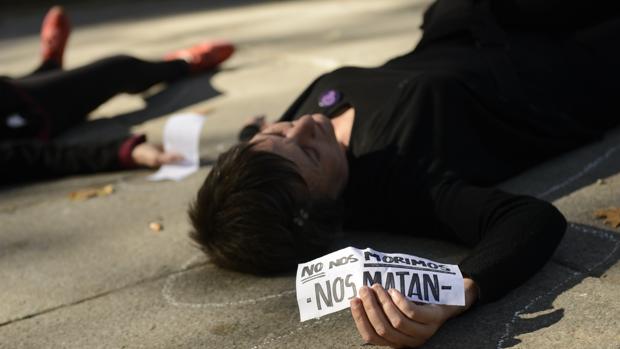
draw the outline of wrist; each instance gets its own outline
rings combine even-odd
[[[128,169],[137,167],[138,165],[134,159],[133,152],[136,146],[145,142],[146,140],[146,136],[142,134],[140,135],[134,135],[129,138],[122,143],[118,151],[118,156],[120,167],[123,168]]]
[[[453,306],[447,305],[443,306],[444,308],[445,320],[455,317],[461,314],[469,309],[478,299],[479,291],[478,287],[473,280],[468,278],[463,278],[464,288],[465,306]]]

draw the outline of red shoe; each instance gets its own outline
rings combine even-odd
[[[71,28],[69,20],[61,6],[53,6],[47,13],[43,21],[41,29],[41,55],[43,62],[50,61],[48,60],[54,61],[62,68],[64,52],[70,33]]]
[[[223,41],[215,41],[211,42],[205,42],[189,48],[170,53],[164,56],[164,59],[168,61],[180,59],[185,61],[189,64],[191,73],[197,73],[212,69],[230,57],[234,51],[234,47],[231,43]]]

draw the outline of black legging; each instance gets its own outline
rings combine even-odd
[[[86,116],[104,102],[120,93],[136,93],[141,92],[158,83],[172,81],[187,75],[189,71],[188,64],[181,60],[162,62],[148,62],[124,54],[103,59],[81,67],[66,71],[44,64],[31,74],[11,81],[29,95],[51,118],[51,135],[54,136],[85,120]],[[17,102],[0,100],[0,105],[9,105]]]

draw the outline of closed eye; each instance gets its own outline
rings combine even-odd
[[[281,138],[285,136],[280,132],[261,132],[258,134],[265,136],[274,136],[279,137]]]
[[[284,136],[282,133],[278,132],[258,132],[253,138],[253,140],[257,142],[261,142],[269,138],[269,136],[280,138],[284,138]]]
[[[320,156],[318,152],[314,148],[301,146],[296,143],[295,144],[315,165],[319,165]],[[279,138],[285,138],[282,132],[273,131],[275,132],[261,132],[256,135],[261,135],[261,139],[257,140],[259,141],[263,140],[271,136]]]

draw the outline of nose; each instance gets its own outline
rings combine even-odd
[[[294,140],[302,144],[311,140],[315,138],[315,122],[310,115],[305,115],[298,119],[294,122],[292,127],[287,131],[287,138]]]

